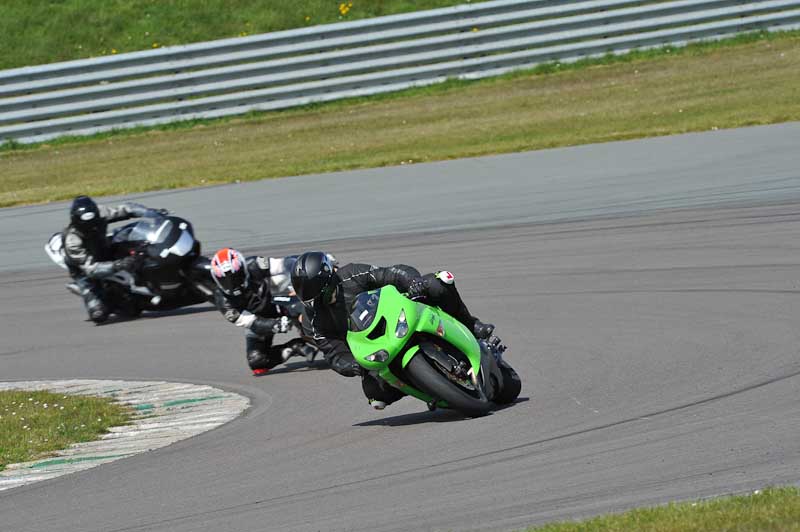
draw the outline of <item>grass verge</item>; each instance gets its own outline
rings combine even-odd
[[[189,43],[256,34],[322,24],[450,6],[463,3],[469,0],[298,0],[287,1],[261,0],[84,0],[0,0],[0,51],[0,69],[78,59]]]
[[[442,85],[390,95],[336,102],[303,108],[214,121],[175,125],[155,130],[119,132],[88,139],[67,139],[32,147],[13,146],[0,151],[0,207],[70,198],[78,193],[116,194],[429,161],[699,131],[800,120],[800,32],[748,35],[720,43],[702,44],[586,61],[573,65],[547,65],[531,71],[475,82],[452,81]]]
[[[624,532],[632,530],[654,532],[678,532],[733,531],[743,532],[790,531],[800,531],[800,489],[794,487],[766,489],[750,495],[728,497],[698,502],[684,503],[672,503],[666,506],[638,509],[615,515],[603,516],[580,522],[555,523],[540,527],[528,529],[528,532]]]
[[[0,471],[9,464],[30,461],[68,447],[74,443],[96,440],[111,427],[128,424],[131,414],[129,410],[107,398],[56,394],[48,392],[0,391]]]

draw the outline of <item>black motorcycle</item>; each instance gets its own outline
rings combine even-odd
[[[210,260],[201,255],[201,244],[195,237],[191,222],[177,216],[163,215],[151,210],[146,216],[116,229],[109,235],[113,259],[134,256],[137,260],[137,267],[133,273],[125,271],[117,272],[101,281],[105,299],[114,312],[129,316],[136,316],[144,310],[168,310],[205,302],[213,302],[214,285],[210,275]],[[62,233],[53,234],[44,248],[55,264],[67,269],[64,254]],[[73,292],[81,294],[74,283],[68,286]]]

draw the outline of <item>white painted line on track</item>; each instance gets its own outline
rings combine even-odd
[[[205,385],[147,381],[93,380],[56,380],[42,381],[0,382],[0,390],[49,391],[55,393],[109,397],[134,409],[136,413],[130,425],[111,427],[109,432],[96,441],[75,444],[46,458],[28,462],[8,465],[0,474],[0,491],[94,467],[98,465],[159,448],[215,428],[238,417],[251,404],[246,397]]]

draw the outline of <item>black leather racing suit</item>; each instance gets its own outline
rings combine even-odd
[[[469,312],[458,293],[450,275],[449,282],[444,282],[435,274],[420,275],[419,271],[408,265],[397,265],[389,267],[378,267],[366,264],[350,263],[336,270],[334,280],[337,284],[335,301],[331,304],[322,304],[316,300],[313,307],[306,307],[307,318],[303,324],[305,333],[312,337],[333,369],[341,375],[349,377],[361,375],[364,392],[368,399],[382,401],[388,404],[404,396],[402,392],[392,387],[372,373],[365,371],[356,362],[346,341],[348,326],[348,312],[356,296],[362,292],[392,285],[402,292],[407,292],[413,280],[423,277],[428,290],[424,297],[425,302],[438,306],[472,330],[476,319]]]
[[[109,305],[104,300],[104,295],[99,281],[116,273],[109,240],[106,233],[108,224],[115,222],[143,216],[147,213],[147,208],[139,204],[127,203],[115,207],[99,205],[100,221],[89,231],[84,231],[71,224],[63,231],[65,262],[71,275],[78,286],[90,319],[97,323],[105,322],[111,311]]]
[[[246,328],[246,353],[248,365],[254,370],[268,370],[283,362],[282,351],[290,344],[271,345],[283,312],[272,300],[272,291],[281,289],[286,276],[277,271],[274,280],[270,273],[270,263],[274,264],[283,259],[270,259],[263,257],[254,256],[246,258],[246,266],[249,272],[249,284],[241,296],[225,296],[220,289],[215,290],[215,302],[218,309],[228,321],[238,326]]]

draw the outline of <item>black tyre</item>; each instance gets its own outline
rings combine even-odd
[[[138,318],[142,314],[143,310],[133,299],[128,299],[123,301],[117,306],[116,311],[119,315],[125,318],[131,319]]]
[[[113,313],[124,318],[129,319],[138,318],[141,314],[143,309],[139,305],[135,298],[131,295],[126,293],[117,284],[108,282],[105,287],[104,293],[108,301]]]
[[[503,378],[502,389],[501,393],[493,400],[498,404],[509,404],[515,401],[521,391],[521,381],[516,371],[503,361],[499,365],[500,370]]]
[[[416,386],[422,391],[436,399],[444,400],[450,408],[456,410],[469,417],[480,417],[489,413],[492,404],[487,401],[473,397],[453,383],[444,375],[435,369],[424,355],[418,353],[409,362],[405,369],[406,373],[410,376]]]

